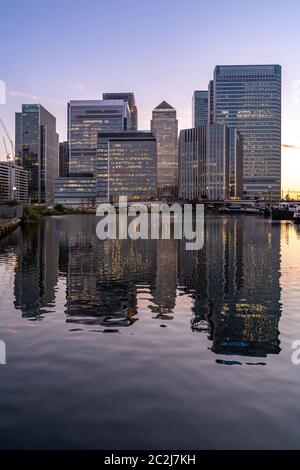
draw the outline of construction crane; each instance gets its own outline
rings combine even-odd
[[[3,140],[6,156],[8,162],[10,159],[10,154],[9,154],[5,138],[3,135]]]
[[[4,122],[2,118],[0,118],[0,123],[10,143],[11,148],[12,152],[12,157],[14,161],[15,159],[15,153],[14,144],[12,139],[9,134]],[[9,154],[6,150],[7,157]],[[5,146],[6,148],[6,144],[5,142]],[[10,159],[8,157],[6,158]]]

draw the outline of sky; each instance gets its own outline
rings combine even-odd
[[[282,160],[283,190],[300,190],[300,62],[299,57],[300,35],[299,19],[300,15],[300,0],[237,0],[150,0],[34,0],[1,0],[0,7],[0,80],[6,84],[6,104],[0,104],[0,115],[4,120],[10,134],[14,139],[14,112],[21,110],[22,103],[40,103],[56,116],[60,141],[66,140],[67,102],[71,99],[101,99],[102,92],[134,91],[139,112],[139,129],[149,129],[152,109],[165,99],[177,110],[180,129],[191,127],[192,96],[195,89],[206,89],[216,65],[229,64],[281,64],[283,74],[283,121],[282,130],[283,156]],[[4,147],[1,136],[0,147],[0,160],[5,158]]]

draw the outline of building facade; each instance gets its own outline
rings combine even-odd
[[[204,195],[206,195],[205,174],[206,148],[206,126],[201,126],[196,128],[181,130],[179,136],[178,152],[179,190],[179,197],[191,201]]]
[[[178,123],[176,115],[176,110],[166,102],[162,101],[152,112],[151,131],[155,136],[157,141],[157,188],[159,197],[176,197],[178,192]]]
[[[59,162],[58,135],[56,132],[56,118],[43,107],[39,104],[23,104],[21,113],[16,113],[16,118],[15,137],[17,158],[24,170],[28,171],[28,185],[29,201],[35,203],[51,203],[53,200],[53,187],[54,179],[58,176],[59,168]]]
[[[6,162],[2,161],[4,162],[0,162],[0,202],[16,201],[20,203],[28,203],[28,172],[14,162]]]
[[[131,122],[130,129],[133,130],[138,130],[138,110],[136,105],[134,93],[132,92],[124,93],[120,92],[122,93],[103,93],[103,100],[122,100],[128,103],[130,111]]]
[[[91,100],[85,101],[71,101],[68,105],[68,129],[69,151],[69,173],[76,174],[88,173],[95,174],[96,170],[97,136],[100,131],[122,131],[131,126],[130,121],[130,112],[127,102],[120,100]]]
[[[68,177],[69,173],[69,143],[70,142],[67,141],[59,143],[59,177]]]
[[[121,196],[127,196],[128,200],[132,201],[137,200],[145,201],[156,197],[157,173],[157,153],[156,138],[151,132],[141,131],[128,131],[119,133],[115,132],[111,133],[99,132],[98,137],[97,162],[97,202],[110,201],[116,201]]]
[[[239,131],[235,128],[229,128],[228,135],[228,144],[229,148],[228,163],[228,169],[229,187],[228,196],[231,198],[243,198],[243,139]]]
[[[214,122],[214,84],[213,80],[211,80],[208,85],[208,124],[213,124]]]
[[[202,126],[197,128],[181,130],[179,140],[179,196],[186,200],[192,200],[202,198],[207,198],[210,200],[224,199],[230,197],[242,197],[242,173],[243,163],[242,142],[239,134],[236,129],[231,129],[224,125],[212,124],[214,125]]]
[[[65,206],[76,208],[83,207],[90,208],[94,208],[96,203],[96,178],[94,177],[81,176],[77,174],[66,178],[64,177],[57,178],[54,183],[54,204],[61,204]]]
[[[204,90],[200,91],[195,91],[193,95],[192,104],[192,127],[197,127],[208,124],[208,91]]]
[[[214,73],[214,95],[213,99],[214,113],[214,122],[227,125],[238,129],[243,139],[244,168],[243,172],[244,178],[244,194],[250,197],[258,197],[266,193],[271,193],[273,197],[279,198],[281,194],[281,67],[277,65],[238,65],[236,66],[216,66]]]

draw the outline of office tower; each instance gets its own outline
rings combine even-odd
[[[198,198],[205,197],[211,200],[223,199],[227,197],[241,197],[242,189],[242,175],[243,159],[241,137],[236,129],[231,129],[224,125],[214,124],[197,128],[181,130],[179,140],[179,194],[182,199],[191,200]]]
[[[208,91],[203,90],[205,91],[195,91],[193,95],[192,106],[192,127],[198,127],[202,125],[207,125],[208,123]]]
[[[235,128],[229,128],[228,133],[228,177],[229,178],[228,185],[228,196],[231,198],[243,198],[243,140],[241,135],[239,131]]]
[[[130,111],[127,103],[121,100],[92,100],[84,101],[79,100],[68,103],[68,128],[69,152],[69,172],[71,175],[75,174],[88,175],[92,176],[96,170],[96,159],[97,137],[98,132],[103,131],[122,131],[127,129],[127,125],[130,124]]]
[[[0,164],[0,202],[12,201],[16,201],[22,203],[28,203],[28,172],[14,162],[4,162],[3,160]]]
[[[94,208],[96,203],[96,177],[91,176],[91,177],[82,176],[79,174],[74,174],[68,177],[64,177],[56,178],[54,184],[54,204],[60,204],[74,208],[86,207],[87,208]]]
[[[28,182],[29,201],[33,203],[51,203],[53,200],[53,184],[54,180],[58,175],[59,168],[58,145],[58,135],[56,132],[56,118],[43,107],[39,104],[23,104],[21,113],[16,113],[16,128],[15,132],[16,142],[16,151],[17,155],[20,159],[21,165],[28,173],[29,183]]]
[[[205,179],[206,140],[206,126],[202,126],[197,128],[181,130],[179,136],[178,151],[179,197],[191,201],[204,195],[207,191],[202,188],[206,188]]]
[[[61,142],[59,145],[59,176],[62,177],[67,177],[69,173],[69,143],[70,142],[66,141],[65,142]]]
[[[138,110],[135,102],[135,98],[134,93],[130,92],[126,93],[103,93],[103,100],[122,100],[128,103],[130,111],[131,123],[130,127],[127,127],[133,130],[138,130]]]
[[[208,124],[213,124],[214,122],[214,84],[213,80],[211,80],[208,85]]]
[[[239,65],[237,66],[216,66],[214,73],[214,122],[237,128],[242,135],[244,147],[244,192],[247,196],[256,197],[266,193],[271,193],[273,197],[280,197],[281,189],[281,67],[277,65],[259,65],[247,66]]]
[[[137,131],[118,132],[111,133],[99,132],[98,137],[97,166],[97,200],[100,202],[104,200],[109,200],[113,201],[118,200],[119,196],[127,196],[128,200],[147,200],[156,196],[157,172],[157,149],[155,136],[151,132]]]
[[[176,197],[178,190],[178,157],[177,153],[178,149],[178,122],[176,116],[176,110],[165,101],[163,101],[152,111],[151,130],[156,137],[157,143],[157,179],[158,197]]]

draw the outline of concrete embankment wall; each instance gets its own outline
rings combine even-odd
[[[19,205],[0,204],[0,238],[1,238],[7,235],[11,232],[15,230],[20,224],[23,216],[23,206]]]
[[[11,218],[13,219],[1,220],[0,221],[0,238],[2,238],[7,235],[11,232],[15,230],[20,224],[21,223],[21,219],[19,218]]]

